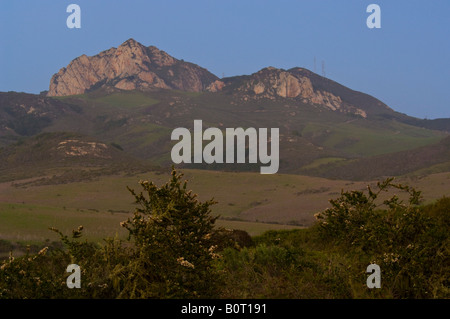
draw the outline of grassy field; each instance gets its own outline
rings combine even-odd
[[[72,208],[65,208],[50,206],[27,204],[14,204],[0,203],[0,214],[2,222],[0,225],[0,238],[11,241],[28,243],[30,244],[42,242],[46,240],[54,241],[58,239],[57,234],[47,228],[54,227],[68,234],[80,225],[84,225],[86,238],[93,241],[100,241],[104,238],[109,236],[113,238],[116,234],[121,237],[126,233],[119,225],[120,222],[126,219],[129,214],[123,214],[94,211],[95,210],[83,210]]]
[[[78,182],[56,185],[28,186],[16,186],[10,182],[0,184],[0,238],[12,241],[32,243],[58,239],[47,227],[55,227],[67,233],[82,224],[85,228],[85,235],[88,240],[98,241],[105,237],[124,236],[125,232],[120,228],[119,223],[129,217],[134,209],[133,198],[125,186],[140,191],[139,180],[148,180],[160,185],[168,180],[169,175],[153,172],[132,176],[105,176],[89,182]],[[341,190],[361,190],[366,188],[366,182],[333,181],[320,178],[292,175],[261,175],[257,173],[230,173],[201,170],[183,170],[189,186],[203,200],[213,198],[219,203],[213,206],[213,215],[221,215],[217,225],[229,228],[246,230],[252,235],[258,235],[270,229],[288,229],[309,226],[314,222],[313,214],[329,206],[328,200],[339,196]],[[421,177],[402,178],[398,180],[422,190],[426,201],[430,202],[447,194],[450,187],[450,173],[441,173]]]
[[[316,160],[315,160],[311,163],[302,167],[304,169],[310,169],[319,167],[319,166],[337,162],[344,161],[345,161],[345,158],[333,157],[326,157],[324,158],[320,158]]]

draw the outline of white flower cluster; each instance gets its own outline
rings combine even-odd
[[[184,259],[184,257],[179,257],[177,260],[177,262],[181,265],[185,267],[194,269],[195,268],[193,264]]]
[[[217,259],[221,257],[220,255],[215,253],[215,249],[216,250],[218,246],[216,245],[211,246],[208,250],[209,252],[209,253],[213,259]]]

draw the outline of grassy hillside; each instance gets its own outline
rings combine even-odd
[[[432,130],[408,124],[394,117],[388,118],[375,114],[366,118],[332,111],[324,107],[306,104],[301,101],[279,98],[260,100],[244,99],[237,95],[211,92],[193,93],[170,90],[158,90],[147,92],[98,90],[81,95],[53,98],[46,98],[29,95],[23,97],[19,94],[3,96],[0,107],[11,119],[8,123],[24,123],[24,117],[31,121],[37,120],[36,129],[27,135],[33,135],[43,131],[48,132],[68,132],[88,136],[103,143],[119,145],[126,154],[154,164],[171,165],[170,150],[175,143],[169,139],[173,129],[179,127],[192,128],[194,119],[203,119],[204,130],[208,127],[217,127],[221,129],[231,127],[280,128],[280,172],[297,174],[306,172],[302,168],[317,165],[315,161],[325,158],[335,158],[352,159],[387,154],[414,149],[437,143],[446,136],[445,132]],[[260,165],[187,165],[188,168],[224,169],[238,171],[257,171]],[[12,143],[21,137],[20,131],[6,130],[0,134],[3,143]],[[392,115],[392,110],[380,107],[380,111],[386,112]]]
[[[120,145],[116,143],[104,143],[91,137],[75,133],[59,132],[43,133],[33,137],[19,139],[16,143],[0,148],[0,181],[12,181],[27,178],[50,176],[49,182],[54,184],[71,182],[78,180],[89,180],[98,176],[114,174],[120,172],[139,172],[155,168],[155,165],[150,165],[125,153]]]
[[[450,149],[450,139],[448,137],[435,144],[429,145],[410,150],[345,161],[315,161],[316,165],[310,165],[304,168],[304,172],[310,174],[338,179],[365,180],[377,178],[384,176],[391,176],[411,174],[414,175],[425,175],[431,173],[444,172],[449,171]]]

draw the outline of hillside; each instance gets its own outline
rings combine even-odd
[[[33,137],[20,139],[17,143],[0,148],[0,181],[11,181],[28,178],[37,177],[41,178],[38,182],[34,181],[33,184],[41,184],[45,183],[56,184],[86,180],[90,180],[95,177],[125,172],[132,173],[141,172],[155,168],[142,162],[123,152],[119,144],[107,144],[86,136],[74,133],[56,132],[54,133],[43,133]]]
[[[304,173],[319,176],[327,176],[328,178],[339,179],[364,180],[380,179],[387,176],[405,175],[411,173],[433,173],[450,170],[450,136],[437,143],[410,150],[375,156],[342,162],[329,163],[315,167],[309,170],[305,168]]]
[[[107,145],[118,145],[124,154],[147,164],[167,166],[171,165],[170,151],[175,142],[170,140],[171,131],[179,126],[192,129],[194,120],[202,119],[204,127],[233,128],[280,128],[280,173],[307,174],[333,178],[366,179],[377,176],[398,175],[441,163],[440,157],[425,159],[427,155],[412,157],[417,160],[405,165],[401,163],[402,152],[426,152],[448,135],[450,119],[421,120],[396,112],[376,98],[353,90],[303,68],[296,67],[288,70],[267,67],[253,74],[219,79],[204,68],[175,58],[153,46],[147,47],[130,38],[117,48],[112,48],[91,57],[82,56],[75,59],[51,78],[48,96],[12,92],[0,93],[0,146],[12,145],[8,152],[23,152],[11,149],[24,137],[31,137],[44,132],[61,132],[74,133]],[[183,167],[235,171],[258,171],[260,166],[255,164],[223,165],[190,164]],[[45,162],[32,160],[37,167]],[[352,165],[361,165],[355,172]],[[35,147],[25,143],[22,148]]]
[[[111,93],[105,90],[97,90],[87,94],[54,98],[7,93],[2,94],[9,98],[0,105],[0,110],[8,114],[8,121],[4,126],[1,136],[4,145],[15,142],[22,136],[26,136],[30,133],[51,132],[72,132],[90,137],[107,144],[118,144],[129,155],[154,164],[163,165],[171,165],[170,151],[174,143],[170,139],[171,131],[177,127],[192,128],[194,119],[202,119],[205,127],[218,127],[223,129],[229,127],[280,127],[280,173],[301,173],[305,167],[326,161],[345,160],[398,152],[433,144],[445,137],[445,133],[402,123],[393,119],[365,118],[346,113],[333,111],[325,106],[316,106],[293,99],[278,97],[274,99],[254,99],[242,100],[242,96],[219,92],[203,92],[195,93],[161,89],[150,92],[117,90]],[[258,165],[235,165],[209,166],[191,164],[189,168],[211,168],[216,169],[257,171]],[[24,126],[34,130],[26,135],[14,123],[27,123],[23,118],[36,124]],[[32,114],[26,114],[31,107],[34,109]],[[29,105],[25,103],[24,99],[30,99]],[[12,108],[16,113],[10,112]]]
[[[64,115],[71,116],[75,116],[81,112],[80,107],[72,104],[67,104],[55,99],[47,98],[43,96],[25,93],[9,92],[0,92],[0,146],[6,144],[16,141],[21,136],[31,136],[39,133],[45,128],[53,123],[57,119]]]

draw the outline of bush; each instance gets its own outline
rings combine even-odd
[[[391,296],[397,298],[434,298],[440,296],[449,296],[449,276],[450,272],[448,224],[448,205],[446,214],[439,214],[440,218],[433,218],[429,215],[439,215],[432,209],[419,206],[420,200],[420,193],[411,187],[392,183],[392,178],[377,184],[378,190],[374,192],[368,186],[368,194],[359,191],[343,192],[338,199],[330,201],[332,207],[316,215],[322,239],[339,246],[348,254],[358,258],[361,264],[360,269],[364,270],[362,264],[376,263],[381,267],[384,286]],[[402,200],[396,194],[380,203],[376,203],[381,194],[391,189],[407,192],[408,198],[406,202]],[[438,210],[442,212],[442,203],[437,203]],[[448,201],[443,199],[446,206]]]
[[[171,180],[160,188],[147,181],[140,181],[143,192],[130,191],[139,205],[132,217],[120,224],[129,231],[129,241],[125,242],[115,239],[106,239],[103,246],[81,241],[82,225],[70,237],[53,228],[60,236],[65,248],[56,250],[47,255],[47,247],[34,256],[27,255],[16,259],[12,257],[0,264],[0,298],[209,298],[217,296],[219,287],[220,277],[213,264],[215,258],[219,258],[212,238],[216,231],[214,224],[216,219],[210,215],[210,207],[215,201],[199,202],[191,191],[187,191],[187,182],[181,183],[182,175],[173,170]],[[65,271],[68,264],[78,264],[82,272],[82,289],[67,289],[66,279],[69,274]]]
[[[259,244],[255,247],[239,250],[228,248],[223,251],[223,258],[219,259],[220,266],[226,274],[226,278],[222,291],[221,297],[231,299],[250,298],[254,299],[265,298],[279,299],[342,298],[351,298],[351,288],[348,284],[348,273],[343,258],[337,255],[330,255],[315,251],[309,252],[299,248],[285,247],[281,241],[280,244]]]
[[[210,206],[216,202],[212,200],[201,203],[196,199],[197,195],[187,190],[187,182],[181,183],[182,175],[173,170],[171,180],[160,188],[147,181],[139,182],[145,192],[137,194],[134,190],[129,189],[140,207],[136,209],[134,216],[122,224],[128,231],[135,247],[132,258],[132,262],[121,270],[123,287],[121,293],[123,297],[165,298],[206,297],[214,296],[217,289],[216,283],[218,274],[213,269],[212,262],[216,255],[212,239],[214,232],[214,224],[216,219],[210,215]]]

